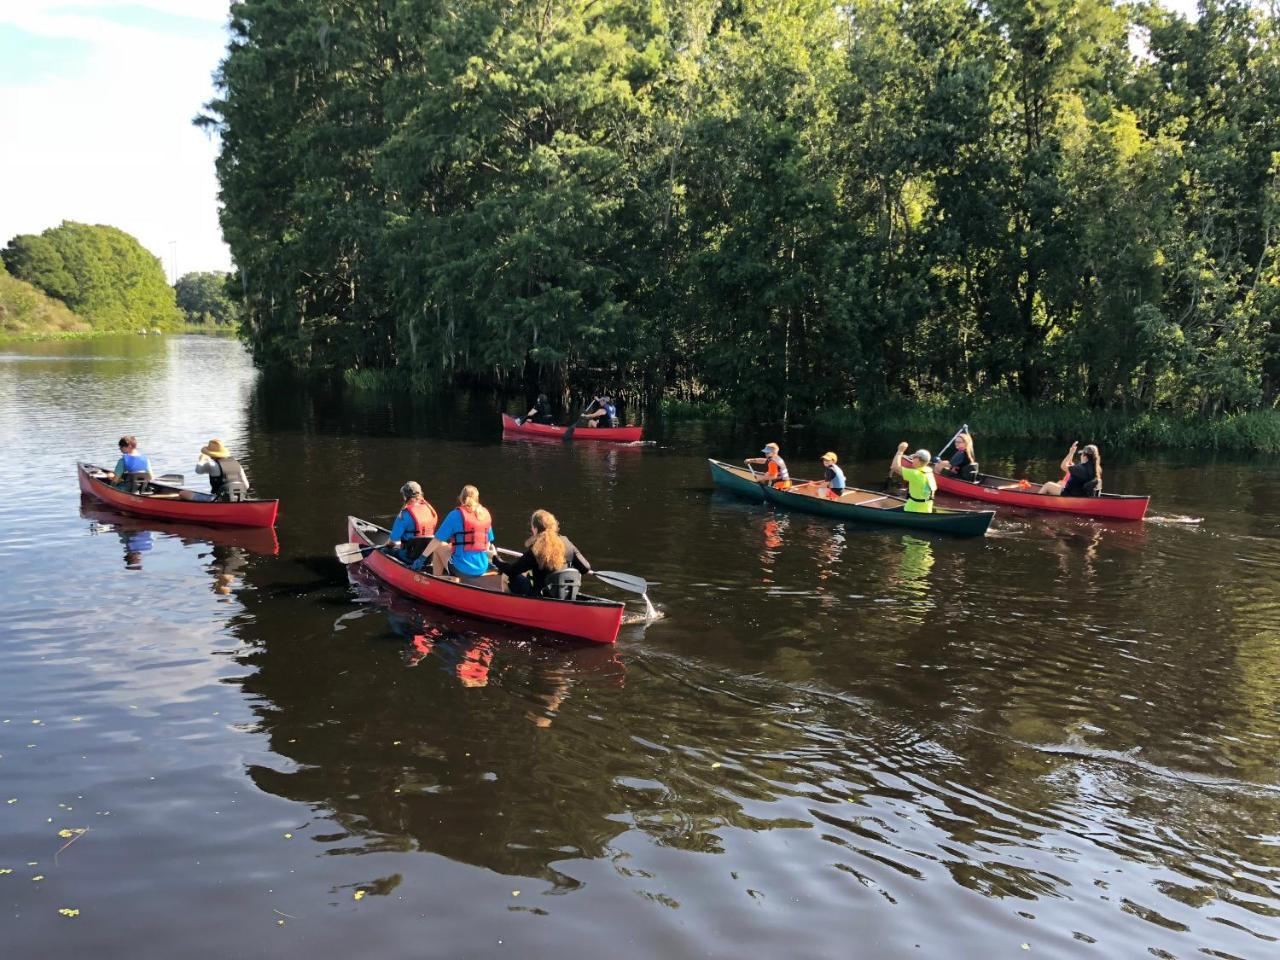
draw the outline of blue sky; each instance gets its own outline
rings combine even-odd
[[[0,245],[17,233],[41,231],[66,219],[115,225],[133,234],[165,263],[166,270],[225,269],[231,264],[217,221],[216,144],[190,122],[213,93],[211,76],[225,48],[228,0],[140,0],[130,3],[89,0],[0,0],[0,127],[6,144],[0,152]]]
[[[224,50],[229,0],[139,0],[133,3],[54,0],[0,0],[0,126],[5,142],[0,152],[0,246],[17,233],[39,232],[66,219],[113,225],[130,232],[177,273],[231,267],[217,220],[216,144],[190,123],[213,93],[211,76]],[[1195,0],[1165,0],[1172,8],[1193,12]]]

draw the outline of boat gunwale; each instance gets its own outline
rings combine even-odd
[[[157,498],[117,489],[100,476],[108,471],[104,468],[86,461],[76,461],[77,480],[81,493],[122,512],[158,519],[176,520],[217,527],[274,528],[279,506],[279,498],[233,501],[172,499],[168,497]],[[186,488],[181,485],[160,483],[153,485],[176,492]],[[194,512],[197,516],[185,515]]]

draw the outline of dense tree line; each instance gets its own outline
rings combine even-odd
[[[178,308],[183,311],[188,324],[200,326],[220,326],[229,327],[239,322],[240,314],[236,282],[233,275],[223,271],[198,271],[185,274],[176,281],[174,288]]]
[[[182,320],[160,261],[132,236],[114,227],[66,221],[41,233],[14,236],[0,254],[9,273],[62,302],[98,331],[169,328]]]
[[[1154,5],[1091,0],[440,0],[249,0],[231,6],[231,40],[204,123],[219,130],[224,232],[241,272],[246,334],[260,363],[323,370],[380,370],[427,387],[467,380],[556,388],[626,383],[643,394],[720,399],[761,412],[965,391],[1141,410],[1217,412],[1273,405],[1280,387],[1280,29],[1276,12],[1236,0],[1204,0],[1194,22]]]

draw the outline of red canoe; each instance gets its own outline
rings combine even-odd
[[[103,502],[119,510],[132,514],[216,526],[273,527],[277,515],[278,500],[250,500],[235,502],[227,502],[178,499],[178,488],[156,484],[157,493],[140,495],[118,490],[100,477],[105,471],[91,464],[81,463],[76,465],[81,494]]]
[[[539,597],[523,597],[501,592],[503,576],[494,572],[469,583],[413,570],[397,559],[374,549],[363,558],[363,565],[386,584],[415,599],[472,616],[607,644],[615,642],[626,604],[579,594],[578,600],[562,600]],[[370,522],[348,516],[348,541],[362,547],[385,544],[389,531]]]
[[[638,426],[613,428],[609,427],[589,427],[582,425],[575,430],[572,439],[616,442],[623,443],[637,442],[641,439],[642,428]],[[528,436],[555,439],[563,438],[568,428],[559,426],[530,423],[519,423],[509,415],[502,414],[503,435]]]
[[[1148,507],[1149,496],[1121,495],[1104,493],[1096,497],[1070,497],[1041,494],[1027,489],[998,490],[1002,485],[1017,484],[1014,480],[983,475],[977,484],[938,473],[936,477],[939,490],[956,496],[1008,506],[1062,512],[1093,517],[1137,521],[1143,518]]]

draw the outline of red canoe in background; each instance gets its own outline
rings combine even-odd
[[[401,561],[378,550],[372,550],[362,559],[363,566],[391,587],[417,600],[472,616],[588,640],[607,645],[616,641],[625,607],[624,603],[580,595],[576,600],[518,596],[500,591],[503,578],[498,572],[464,581],[413,570]],[[348,541],[363,547],[385,544],[389,531],[370,522],[348,516]]]
[[[1143,519],[1149,503],[1149,496],[1105,494],[1094,497],[1070,497],[1041,494],[1031,489],[997,489],[1005,485],[1016,485],[1019,481],[983,475],[977,484],[937,473],[936,478],[939,490],[952,495],[1007,506],[1069,513],[1091,517],[1138,521]]]
[[[274,525],[278,509],[278,500],[249,500],[234,502],[183,500],[178,497],[178,487],[155,484],[156,493],[139,495],[119,490],[100,478],[105,472],[102,468],[79,462],[76,469],[82,494],[107,504],[119,510],[137,515],[215,526],[267,527]]]
[[[627,443],[640,441],[643,429],[639,426],[627,427],[588,427],[584,425],[575,429],[572,439]],[[567,431],[567,427],[530,423],[518,423],[513,417],[502,413],[503,436],[529,436],[553,439],[562,439]]]

